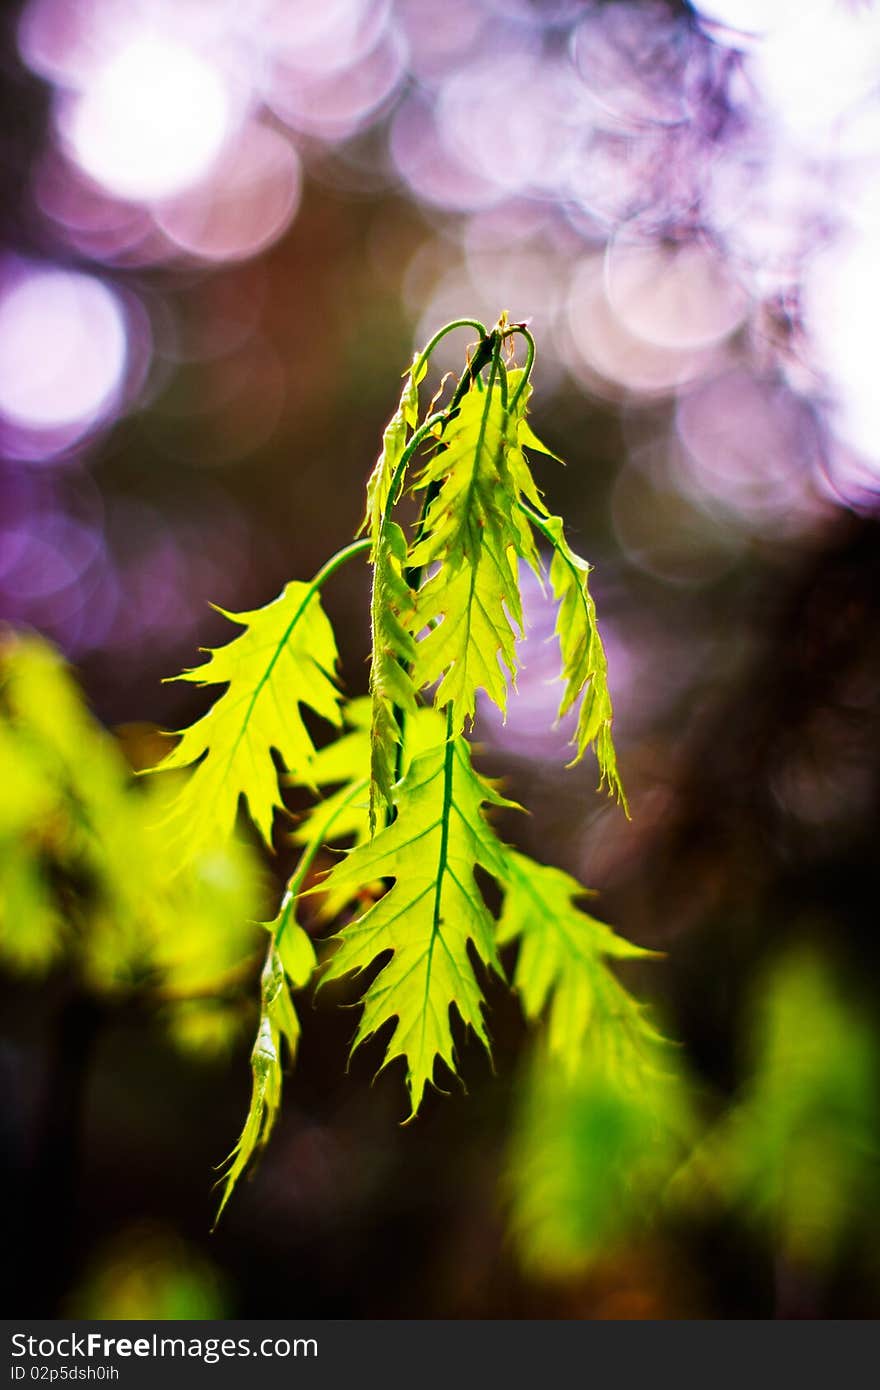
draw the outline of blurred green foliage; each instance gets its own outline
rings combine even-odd
[[[0,780],[0,957],[10,970],[31,975],[62,972],[73,986],[109,1002],[142,1002],[157,1010],[177,1042],[188,1048],[215,1050],[227,1046],[239,1026],[240,1004],[227,996],[240,975],[253,976],[263,893],[257,862],[242,844],[209,846],[182,867],[169,850],[167,812],[172,788],[136,780],[119,743],[93,719],[62,659],[38,637],[5,635],[0,650],[0,748],[5,776]]]
[[[578,1067],[563,1069],[545,1047],[537,1047],[528,1065],[510,1147],[507,1185],[511,1227],[519,1254],[532,1275],[559,1278],[590,1268],[596,1261],[613,1257],[650,1229],[662,1207],[666,1187],[686,1155],[697,1129],[691,1099],[673,1049],[642,1023],[625,1034],[603,1030],[597,1017]],[[614,1040],[611,1049],[602,1041],[610,1035]],[[633,1004],[621,988],[619,997]],[[622,1049],[621,1036],[630,1038]]]
[[[124,1320],[205,1320],[223,1318],[228,1312],[223,1280],[215,1266],[173,1231],[156,1224],[143,1223],[122,1230],[97,1253],[81,1282],[68,1300],[64,1315],[74,1318]]]
[[[558,1278],[591,1268],[639,1242],[652,1226],[710,1222],[725,1212],[734,1215],[784,1266],[830,1276],[855,1253],[869,1256],[880,1225],[880,1086],[877,1032],[851,990],[847,991],[823,957],[800,948],[774,961],[743,1015],[745,1080],[731,1104],[715,1099],[685,1069],[675,1050],[644,1033],[628,1058],[610,1057],[600,1039],[621,1036],[596,1028],[581,1066],[563,1073],[543,1047],[530,1060],[509,1156],[508,1191],[512,1231],[522,1258],[535,1275]]]
[[[824,1269],[853,1241],[876,1235],[880,1198],[880,1065],[876,1031],[852,994],[835,977],[834,969],[818,955],[802,948],[776,962],[758,988],[747,1021],[748,1076],[740,1097],[698,1148],[681,1181],[691,1198],[720,1201],[733,1207],[791,1263]]]

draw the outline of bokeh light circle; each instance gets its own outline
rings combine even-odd
[[[253,257],[280,237],[293,220],[299,205],[301,186],[301,162],[289,139],[275,129],[256,122],[246,127],[212,176],[200,182],[197,187],[156,207],[154,216],[159,227],[175,246],[203,260],[228,262]]]
[[[629,242],[625,228],[606,246],[605,277],[608,300],[624,328],[639,338],[663,347],[685,350],[702,347],[727,337],[744,319],[749,302],[743,290],[730,278],[720,257],[702,242],[691,239],[677,243]]]
[[[175,195],[192,186],[209,171],[223,148],[231,121],[230,97],[221,72],[206,56],[172,38],[146,34],[131,39],[109,55],[83,90],[60,106],[60,125],[71,155],[85,173],[110,192],[122,198],[147,201]]]
[[[71,429],[84,431],[111,408],[124,380],[127,361],[126,318],[115,293],[99,279],[83,273],[42,266],[20,266],[0,290],[0,415],[17,427],[38,432]]]

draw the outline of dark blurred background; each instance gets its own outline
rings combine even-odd
[[[0,1058],[10,1289],[34,1316],[865,1317],[880,1309],[878,1133],[876,1103],[880,397],[880,10],[865,2],[488,0],[30,0],[3,10],[0,235],[0,619],[45,635],[64,652],[103,724],[178,727],[206,707],[198,691],[161,682],[229,633],[207,603],[246,610],[314,571],[360,522],[364,485],[413,348],[453,316],[528,318],[538,342],[534,426],[568,466],[541,459],[538,479],[592,564],[632,823],[594,793],[595,764],[566,770],[568,727],[553,730],[552,609],[534,589],[520,691],[505,726],[487,709],[478,723],[484,766],[530,807],[525,846],[600,890],[596,912],[635,942],[668,953],[627,977],[679,1045],[697,1153],[650,1194],[573,1098],[544,1096],[515,999],[490,990],[495,1076],[476,1045],[462,1048],[467,1094],[431,1095],[418,1122],[401,1129],[401,1082],[393,1067],[371,1086],[375,1047],[344,1066],[353,1017],[326,1000],[304,1005],[304,1039],[276,1136],[213,1236],[212,1171],[239,1130],[248,1095],[247,1030],[213,1057],[182,1053],[145,1020],[80,999],[73,1019],[62,972],[5,977]],[[364,691],[369,635],[365,575],[350,566],[326,593],[351,693]],[[559,1178],[536,1225],[520,1218],[531,1161]],[[438,369],[455,368],[468,345],[465,331],[444,342]]]

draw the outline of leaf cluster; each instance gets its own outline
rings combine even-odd
[[[620,1049],[625,1070],[629,1040],[649,1032],[641,1012],[607,968],[607,959],[641,954],[576,905],[584,890],[574,880],[511,849],[498,835],[489,813],[513,805],[473,767],[470,735],[480,698],[504,711],[515,688],[526,624],[520,578],[528,568],[553,592],[559,653],[559,716],[577,709],[573,762],[594,749],[601,785],[626,809],[612,735],[613,716],[605,654],[589,584],[590,566],[572,549],[561,518],[549,510],[532,474],[529,451],[551,456],[527,422],[534,344],[527,328],[502,319],[490,332],[474,322],[480,336],[445,404],[443,390],[423,409],[419,392],[434,345],[458,323],[443,329],[411,365],[367,486],[363,536],[328,562],[309,584],[293,581],[264,610],[227,616],[243,630],[182,678],[224,688],[211,709],[187,730],[156,770],[193,769],[170,816],[184,858],[201,844],[229,841],[241,800],[259,837],[270,846],[286,783],[309,789],[314,804],[291,835],[302,851],[278,916],[270,925],[249,1116],[229,1164],[224,1198],[271,1128],[279,1106],[284,1042],[292,1054],[299,1029],[289,993],[310,978],[316,954],[296,916],[303,895],[318,894],[317,917],[337,928],[320,946],[322,981],[368,978],[353,1047],[382,1032],[386,1063],[402,1058],[413,1117],[439,1064],[456,1073],[456,1019],[488,1048],[484,993],[486,971],[505,977],[502,947],[518,942],[514,981],[529,1020],[548,1013],[549,1058],[570,1070],[590,1048]],[[360,554],[370,563],[372,647],[368,697],[346,700],[337,676],[337,647],[319,592],[339,566]],[[302,716],[305,709],[321,716],[337,739],[318,748]],[[312,882],[311,867],[328,846],[348,846],[320,881]],[[493,878],[504,904],[496,920],[479,885],[480,874]],[[524,367],[513,361],[517,339],[527,347]],[[413,504],[420,510],[416,525],[401,521]]]

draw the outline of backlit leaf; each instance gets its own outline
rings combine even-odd
[[[301,987],[308,982],[317,960],[310,939],[295,919],[295,898],[288,893],[274,922],[267,924],[271,939],[261,977],[261,1004],[258,1028],[250,1059],[252,1077],[251,1098],[243,1130],[226,1163],[222,1177],[223,1191],[215,1223],[219,1220],[237,1182],[255,1154],[267,1141],[274,1127],[281,1101],[283,1077],[282,1044],[286,1045],[290,1060],[295,1056],[300,1033],[300,1024],[290,993],[291,987]]]
[[[607,966],[607,960],[646,957],[653,955],[627,941],[577,906],[577,900],[587,892],[577,880],[560,869],[540,864],[520,853],[507,851],[503,907],[498,928],[499,946],[515,940],[520,942],[513,982],[520,995],[526,1017],[533,1022],[547,1009],[547,1042],[549,1051],[571,1075],[578,1070],[587,1051],[603,1056],[606,1067],[622,1073],[640,1071],[645,1057],[660,1040],[640,1005],[623,987]]]
[[[495,925],[473,876],[477,865],[496,875],[503,871],[503,848],[480,809],[484,803],[509,804],[472,769],[468,745],[458,738],[416,757],[397,793],[397,818],[371,841],[356,848],[331,871],[325,884],[330,891],[355,890],[361,885],[388,877],[396,880],[384,897],[341,931],[325,979],[337,979],[353,971],[359,974],[387,950],[393,954],[366,990],[354,1048],[388,1022],[395,1021],[382,1065],[404,1056],[412,1114],[416,1114],[438,1058],[456,1071],[450,1013],[451,1007],[489,1048],[482,1012],[483,994],[468,953],[469,943],[484,964],[499,970],[494,937]]]
[[[409,565],[429,572],[416,597],[411,631],[420,638],[413,670],[413,681],[418,689],[440,680],[434,701],[439,709],[452,702],[452,731],[458,734],[473,717],[479,688],[504,712],[509,684],[516,675],[516,639],[524,633],[517,563],[519,556],[538,566],[531,534],[517,505],[523,482],[512,475],[507,456],[512,432],[500,382],[472,390],[462,400],[458,414],[448,424],[416,486],[435,493],[427,509],[423,532],[410,553]],[[516,465],[528,471],[520,452]]]
[[[326,793],[305,815],[291,837],[301,845],[345,842],[357,846],[370,838],[369,801],[372,744],[371,737],[371,702],[368,697],[347,702],[344,719],[351,728],[343,736],[318,751],[312,765],[312,777],[319,787],[336,786],[336,790]],[[416,707],[407,720],[402,770],[405,775],[413,758],[438,744],[444,736],[444,721],[433,707]],[[324,880],[318,913],[323,920],[334,919],[355,894],[349,889],[331,887]]]
[[[387,509],[393,477],[404,451],[409,433],[417,425],[419,410],[418,387],[427,370],[427,364],[417,354],[405,375],[405,382],[398,407],[384,431],[381,450],[367,484],[367,507],[360,531],[368,531],[374,545],[374,559],[382,521]]]
[[[293,778],[310,784],[314,746],[298,706],[303,703],[334,724],[340,724],[340,698],[333,680],[338,655],[332,630],[314,586],[292,580],[275,600],[257,611],[223,614],[245,630],[223,647],[211,651],[205,664],[177,678],[201,685],[227,684],[227,689],[205,715],[181,733],[179,743],[155,770],[162,771],[198,764],[178,797],[174,815],[189,848],[212,838],[225,839],[233,832],[240,795],[244,794],[251,817],[266,842],[271,843],[274,810],[282,804],[272,750],[277,750]]]
[[[396,522],[385,521],[382,528],[382,545],[375,555],[371,604],[372,654],[370,677],[371,708],[370,829],[375,829],[380,801],[390,813],[393,805],[392,789],[395,781],[396,766],[402,735],[400,717],[414,714],[416,709],[415,688],[409,671],[416,657],[416,641],[405,625],[405,618],[412,612],[414,597],[404,576],[407,552],[406,538]]]
[[[574,762],[581,760],[590,744],[594,746],[600,770],[600,787],[604,785],[629,814],[626,799],[618,771],[612,732],[613,711],[608,682],[606,656],[597,623],[595,606],[588,583],[591,566],[570,548],[565,537],[561,517],[548,517],[543,525],[555,544],[550,571],[551,586],[559,605],[556,627],[562,660],[562,672],[565,688],[559,709],[560,719],[580,700],[575,742],[577,750]]]

